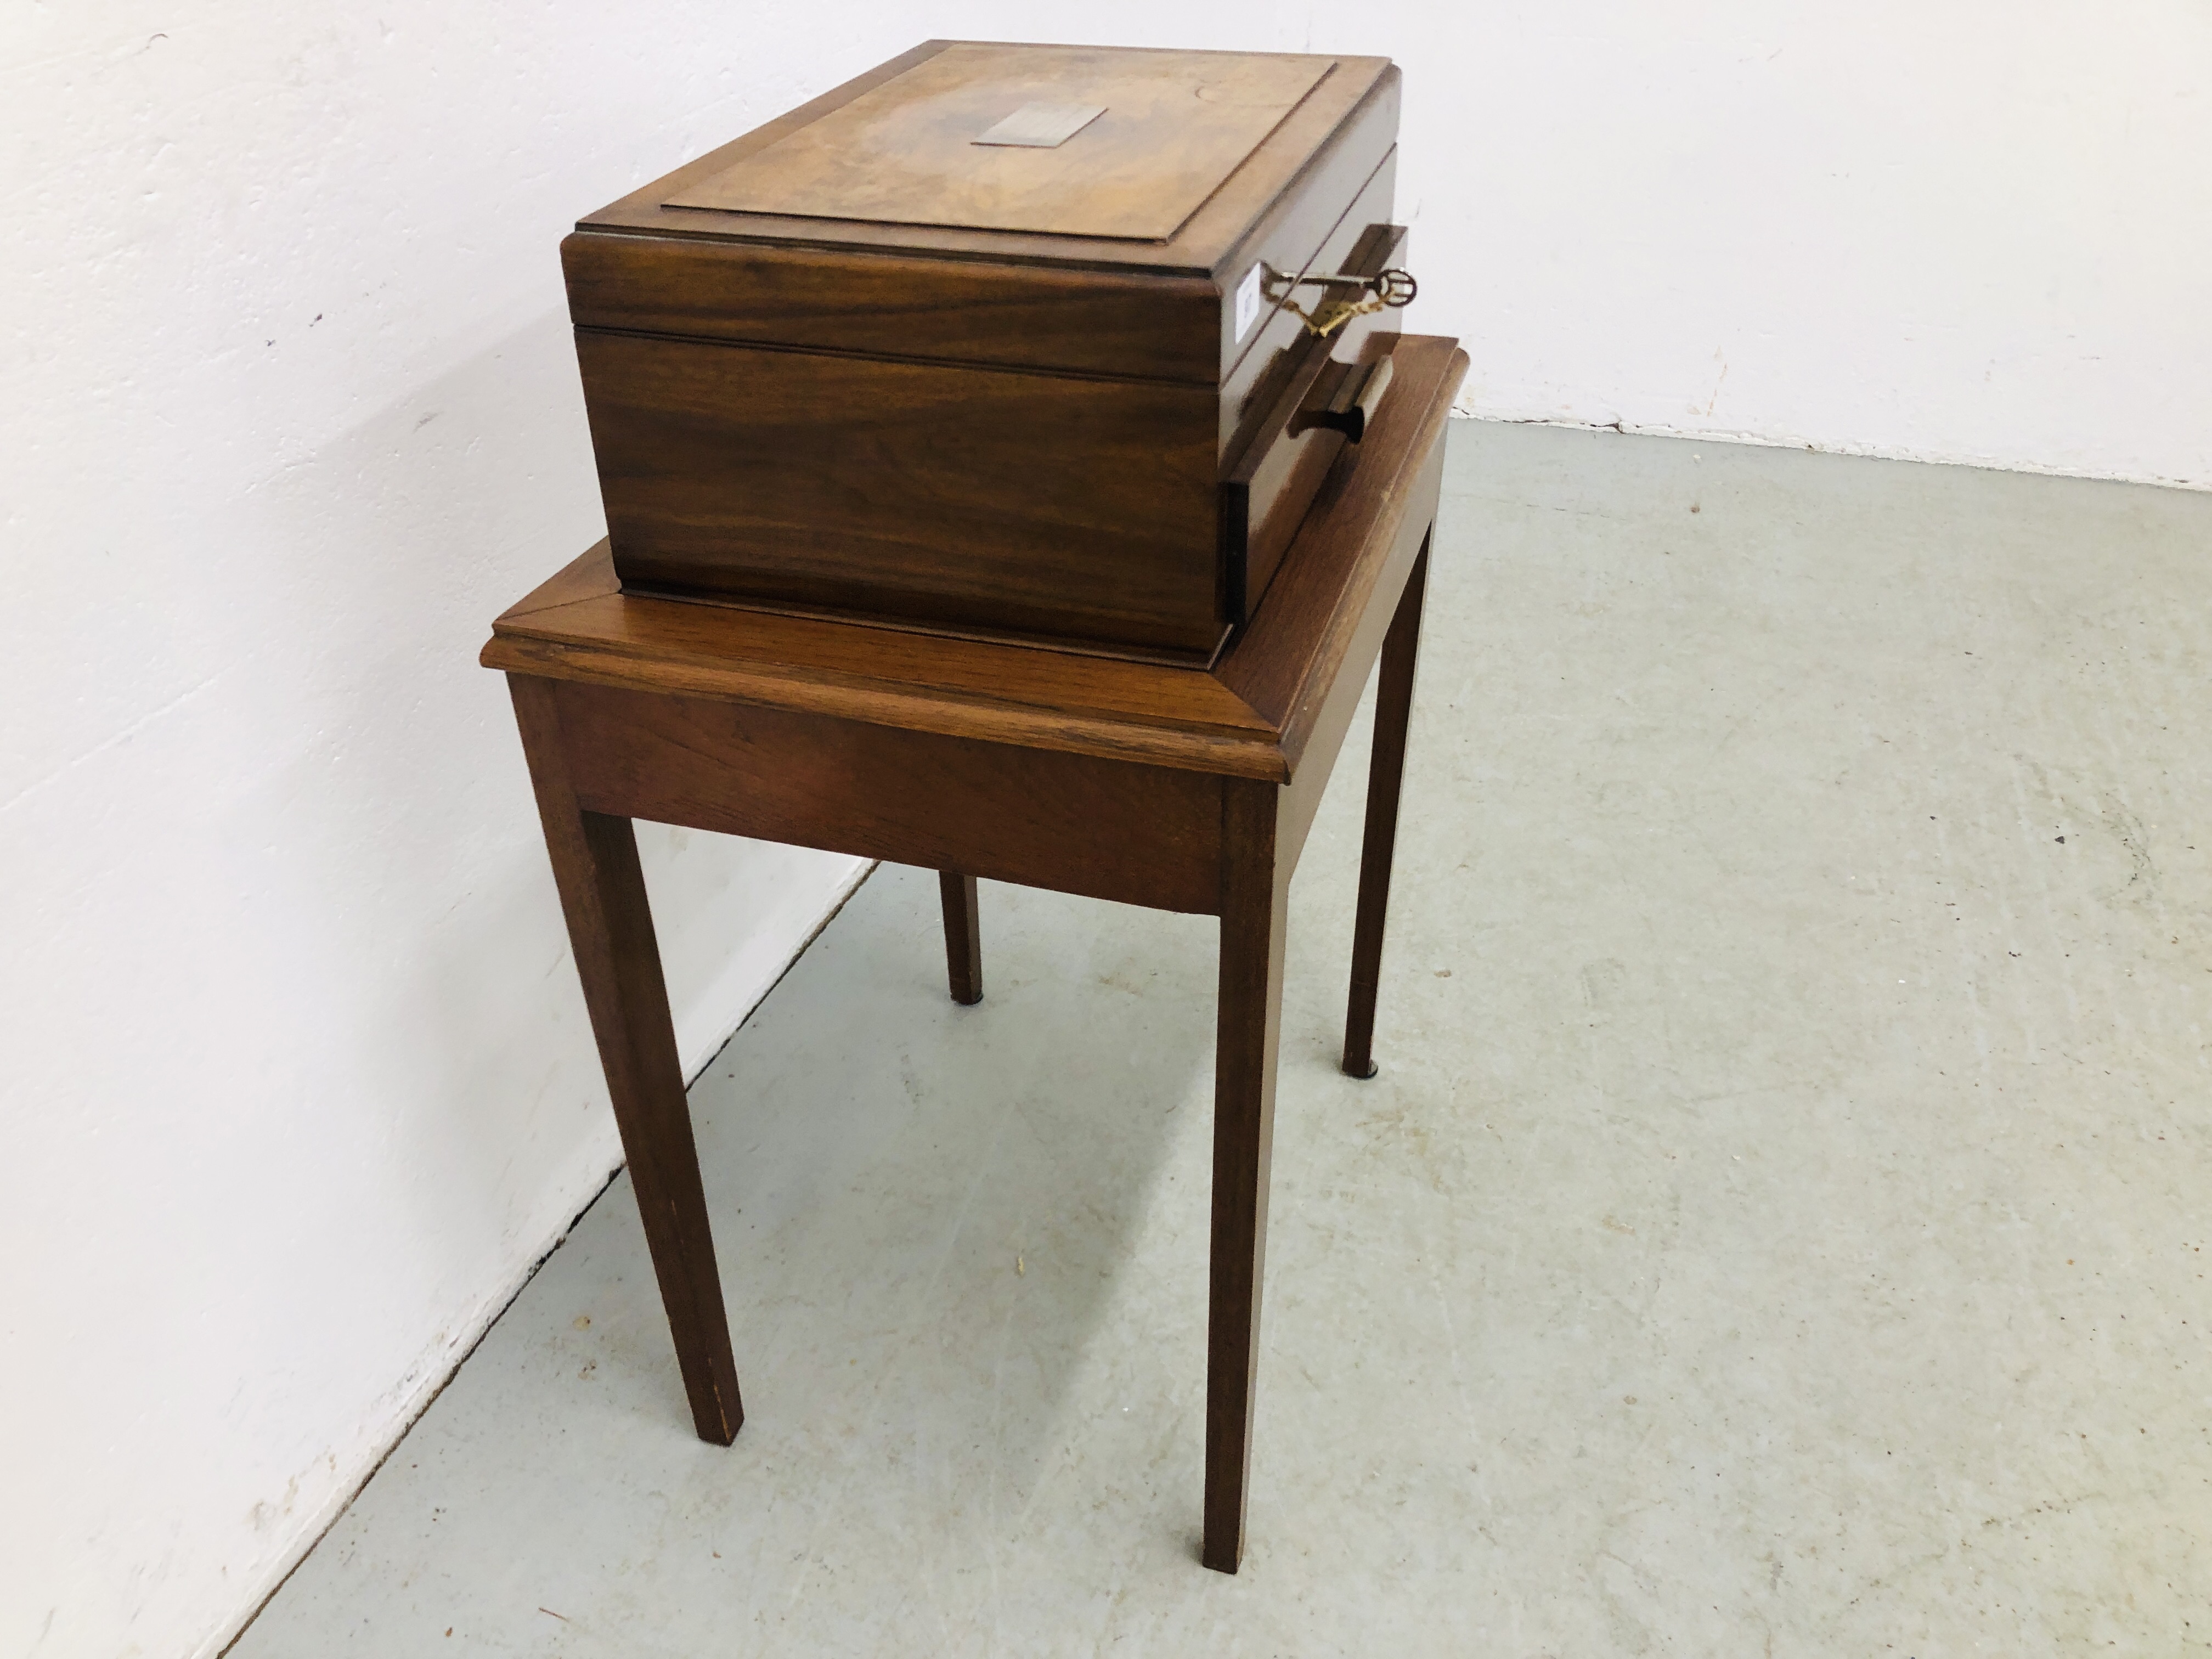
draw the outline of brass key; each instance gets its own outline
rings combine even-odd
[[[1276,276],[1273,283],[1282,303],[1303,319],[1307,333],[1324,339],[1356,317],[1409,304],[1418,293],[1418,282],[1409,272],[1394,267],[1368,277],[1347,273],[1289,279]],[[1288,297],[1289,289],[1304,285],[1331,287],[1355,283],[1364,292],[1359,299],[1323,299],[1310,312]]]

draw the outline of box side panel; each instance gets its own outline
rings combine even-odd
[[[580,326],[1101,374],[1214,385],[1221,295],[1210,280],[1113,272],[1073,272],[1038,267],[580,231],[562,243],[572,319]]]
[[[1293,332],[1242,401],[1243,417],[1224,438],[1225,457],[1220,516],[1225,615],[1233,624],[1245,621],[1261,598],[1346,441],[1338,432],[1306,424],[1299,418],[1336,363],[1352,363],[1371,356],[1373,337],[1397,333],[1400,312],[1387,309],[1358,316],[1324,339],[1308,333],[1293,316]],[[1364,275],[1407,258],[1404,233],[1390,224],[1394,167],[1386,161],[1341,219],[1316,259],[1317,268],[1334,270],[1352,266]],[[1332,290],[1301,289],[1300,302],[1310,309]],[[1225,430],[1235,411],[1226,394],[1220,411]]]
[[[983,629],[1205,654],[1218,644],[1215,390],[830,355],[589,331],[578,331],[579,355],[616,567],[626,584],[699,597],[852,612],[957,629]]]
[[[1273,404],[1310,337],[1301,315],[1285,307],[1273,311],[1223,384],[1218,439],[1224,459],[1240,450]],[[1386,155],[1296,274],[1342,270],[1370,227],[1390,222],[1394,210],[1395,149]],[[1397,312],[1387,312],[1355,321],[1352,328],[1396,327]],[[1294,297],[1310,311],[1324,290],[1302,287]]]
[[[1391,66],[1285,191],[1215,270],[1218,283],[1229,300],[1220,311],[1219,380],[1231,381],[1241,362],[1261,343],[1259,330],[1238,331],[1232,295],[1254,266],[1263,264],[1286,276],[1303,275],[1316,260],[1325,240],[1396,146],[1401,76]],[[1263,301],[1263,321],[1281,322],[1283,313]]]

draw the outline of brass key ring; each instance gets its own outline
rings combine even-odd
[[[1409,304],[1418,294],[1418,283],[1409,271],[1393,267],[1367,277],[1345,272],[1327,276],[1286,278],[1271,271],[1271,288],[1280,287],[1273,297],[1303,319],[1307,333],[1326,338],[1355,317]],[[1289,290],[1301,285],[1334,286],[1356,283],[1365,294],[1358,300],[1323,300],[1310,312],[1289,298]]]

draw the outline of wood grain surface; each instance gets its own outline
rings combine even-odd
[[[1365,222],[1390,216],[1397,111],[1395,72],[1342,124],[1310,167],[1225,255],[1222,272],[1152,270],[1069,257],[1054,263],[941,248],[843,250],[786,240],[751,240],[734,233],[753,221],[729,219],[720,237],[682,234],[673,223],[612,227],[587,222],[561,245],[573,320],[584,326],[1136,378],[1158,378],[1222,386],[1229,434],[1264,365],[1301,333],[1297,316],[1269,299],[1259,323],[1239,333],[1235,325],[1234,289],[1249,267],[1261,262],[1292,276],[1340,261]],[[1346,204],[1363,217],[1346,232]]]
[[[1235,1574],[1243,1553],[1253,1433],[1291,863],[1283,858],[1275,836],[1281,789],[1241,780],[1224,786],[1209,1294],[1206,1465],[1201,1560],[1212,1570]]]
[[[1441,452],[1432,457],[1413,493],[1413,509],[1401,519],[1398,536],[1370,592],[1370,602],[1355,623],[1331,643],[1322,670],[1306,680],[1300,690],[1307,713],[1291,728],[1295,747],[1286,757],[1292,771],[1282,815],[1280,838],[1294,860],[1303,844],[1371,669],[1385,641],[1395,598],[1401,593],[1425,546],[1434,517],[1441,468]]]
[[[563,681],[554,684],[576,799],[588,810],[900,862],[1185,913],[1211,914],[1218,901],[1220,781],[1200,773],[921,732],[890,726]]]
[[[1285,269],[1295,268],[1358,181],[1367,176],[1395,139],[1399,74],[1386,58],[1346,57],[1280,123],[1251,157],[1164,242],[848,221],[667,206],[670,198],[723,172],[952,46],[971,44],[939,40],[925,43],[580,219],[578,229],[713,239],[733,237],[786,246],[907,251],[935,257],[980,257],[1003,262],[1214,276],[1225,266],[1266,258]],[[1366,149],[1363,159],[1354,156],[1346,189],[1302,246],[1294,234],[1279,241],[1313,160],[1339,145]]]
[[[1249,613],[1341,440],[1291,420],[1318,361],[1280,278],[1336,264],[1391,207],[1397,73],[1381,59],[944,41],[916,51],[726,149],[717,169],[681,168],[661,183],[651,216],[624,211],[588,218],[562,246],[582,379],[616,565],[633,592],[789,610],[1202,667]],[[976,143],[1013,107],[1103,109],[1049,147]],[[1364,318],[1335,341],[1348,355],[1380,321]],[[1164,258],[1131,264],[1113,252],[1141,244]]]
[[[1234,465],[1252,430],[1280,396],[1284,380],[1310,338],[1303,318],[1287,307],[1277,306],[1241,349],[1242,355],[1224,370],[1221,402],[1221,448],[1225,469]],[[1372,228],[1389,220],[1395,202],[1395,149],[1387,155],[1333,226],[1297,268],[1277,267],[1285,276],[1348,269]],[[1377,329],[1395,331],[1400,320],[1397,311],[1387,311],[1355,319],[1328,343],[1330,352],[1348,360],[1356,356],[1364,335]],[[1310,288],[1299,290],[1300,301],[1310,306],[1317,291]]]
[[[744,1415],[687,1098],[657,944],[629,817],[588,811],[577,799],[569,750],[558,711],[560,687],[547,680],[510,675],[509,684],[575,961],[698,1436],[713,1443],[729,1445],[742,1425]]]
[[[1215,397],[1200,388],[786,350],[582,330],[577,347],[611,544],[625,586],[738,601],[803,606],[969,631],[989,629],[1210,660],[1224,635],[1218,598]]]
[[[1165,380],[1211,388],[1221,380],[1223,292],[1209,277],[1102,271],[696,239],[586,233],[572,234],[561,246],[572,318],[578,326],[974,364],[1030,368],[1118,378]]]
[[[481,658],[487,666],[557,678],[737,702],[1224,775],[1290,781],[1312,735],[1332,673],[1371,643],[1358,635],[1376,591],[1403,584],[1433,507],[1444,423],[1468,361],[1449,339],[1401,335],[1392,343],[1397,378],[1365,438],[1325,486],[1253,620],[1207,672],[620,594],[602,544],[501,616]]]
[[[1224,615],[1232,626],[1243,623],[1259,604],[1328,474],[1347,443],[1343,433],[1307,419],[1327,402],[1326,392],[1352,366],[1389,354],[1387,337],[1399,331],[1395,308],[1357,315],[1326,337],[1300,329],[1290,346],[1279,352],[1249,400],[1249,415],[1235,434],[1221,488],[1222,554],[1225,577]],[[1388,167],[1380,171],[1323,246],[1318,270],[1364,277],[1376,276],[1403,261],[1407,237],[1404,228],[1375,221],[1371,215],[1389,210]],[[1352,302],[1361,292],[1355,283],[1301,285],[1300,293],[1310,311],[1328,301]]]
[[[963,42],[951,45],[706,179],[670,192],[665,205],[743,213],[1163,241],[1171,236],[1336,65],[1334,58],[1291,55]],[[1019,107],[1036,102],[1103,108],[1060,144],[1036,149],[975,142]]]

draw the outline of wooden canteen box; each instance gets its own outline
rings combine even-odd
[[[1387,387],[1394,306],[1407,297],[1402,229],[1391,225],[1400,75],[1384,58],[928,42],[583,219],[562,251],[615,567],[627,590],[1203,666],[1255,605],[1325,476]],[[1356,301],[1369,306],[1324,336],[1311,326]]]

